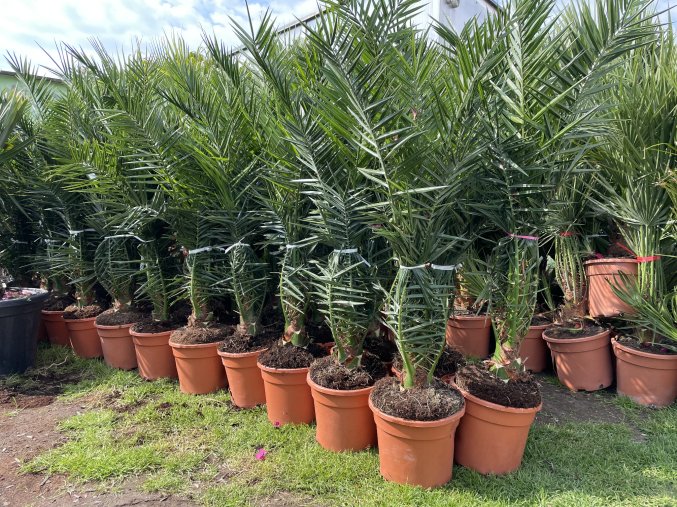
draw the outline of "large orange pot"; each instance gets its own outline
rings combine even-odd
[[[171,348],[169,342],[171,331],[167,331],[158,333],[139,333],[129,329],[135,348],[139,374],[144,378],[148,380],[153,380],[161,378],[178,378],[175,359]]]
[[[315,383],[308,372],[307,381],[313,396],[316,421],[316,439],[323,448],[336,452],[349,451],[356,451],[376,446],[377,441],[374,417],[368,403],[369,396],[374,386],[352,390],[339,390],[326,388]]]
[[[130,370],[137,367],[137,361],[134,344],[130,332],[130,328],[132,323],[123,325],[102,325],[96,324],[96,328],[101,341],[104,360],[109,366],[125,370]]]
[[[527,369],[533,372],[541,372],[545,370],[548,364],[548,360],[549,352],[548,347],[542,336],[543,332],[550,324],[544,325],[530,326],[527,333],[520,344],[519,355]]]
[[[77,356],[84,358],[95,358],[102,357],[103,353],[100,339],[95,326],[95,321],[96,317],[81,319],[64,319],[70,336],[70,342]]]
[[[448,319],[446,329],[446,340],[448,345],[457,349],[466,356],[484,358],[488,356],[490,352],[489,347],[491,324],[490,318],[484,315],[477,316],[473,315],[458,315]]]
[[[290,424],[311,424],[315,418],[314,406],[310,388],[306,380],[309,368],[284,369],[271,368],[257,363],[258,368],[260,369],[264,384],[268,420],[277,425]]]
[[[637,263],[635,259],[625,258],[610,258],[606,259],[595,259],[584,262],[587,280],[588,297],[588,310],[590,315],[594,317],[604,316],[608,317],[617,316],[622,313],[628,314],[634,312],[633,308],[622,301],[613,291],[612,284],[619,287],[623,286],[619,273],[624,273],[629,276],[631,280],[637,277]]]
[[[49,341],[53,345],[70,347],[70,335],[65,321],[63,317],[63,311],[54,311],[42,310],[42,320],[44,323]]]
[[[230,353],[218,351],[220,357],[227,376],[230,391],[232,400],[235,405],[242,408],[249,408],[266,403],[264,384],[260,369],[257,365],[258,356],[266,349],[243,353]]]
[[[612,383],[614,378],[610,343],[610,334],[609,329],[590,337],[561,339],[548,337],[548,329],[542,334],[552,353],[553,366],[560,382],[571,390],[577,390],[594,391],[606,388]]]
[[[416,485],[428,488],[444,485],[451,480],[454,456],[454,435],[461,419],[465,412],[465,407],[458,412],[446,418],[434,421],[416,421],[399,418],[384,413],[374,406],[369,398],[369,406],[372,411],[376,426],[379,451],[380,473],[386,480],[402,484]]]
[[[466,412],[456,433],[456,441],[455,460],[458,464],[483,474],[506,474],[518,469],[521,464],[530,428],[537,412],[541,409],[542,403],[533,408],[513,408],[485,401],[459,388],[466,400]]]
[[[612,345],[616,358],[617,393],[630,398],[637,403],[648,406],[663,407],[671,405],[677,398],[677,355],[666,355],[649,353],[631,348],[619,343],[614,339]]]
[[[192,394],[205,394],[217,391],[225,387],[227,383],[225,372],[218,354],[218,348],[223,342],[217,342],[202,344],[185,344],[173,343],[170,338],[169,343],[172,349],[176,364],[181,392]]]

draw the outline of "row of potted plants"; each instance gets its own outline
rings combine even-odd
[[[10,186],[2,189],[3,264],[23,286],[39,281],[52,292],[44,307],[49,336],[55,342],[68,340],[81,357],[102,357],[114,367],[138,370],[147,379],[177,375],[182,391],[197,394],[224,388],[228,377],[233,401],[244,408],[265,401],[271,424],[317,422],[318,442],[333,451],[378,444],[382,474],[390,480],[434,487],[450,480],[452,460],[484,473],[507,473],[519,467],[531,424],[542,403],[538,383],[528,371],[543,368],[548,356],[542,338],[545,324],[534,317],[547,311],[559,325],[544,332],[559,378],[571,389],[598,389],[612,383],[608,330],[595,346],[597,331],[587,314],[612,326],[624,337],[613,344],[662,357],[668,388],[656,406],[675,401],[675,350],[674,190],[671,185],[675,128],[666,126],[677,105],[673,81],[676,56],[673,34],[654,21],[647,6],[608,1],[603,10],[569,4],[557,17],[551,0],[517,0],[483,22],[470,21],[460,33],[436,26],[434,40],[412,27],[418,6],[410,0],[351,1],[332,4],[293,45],[281,37],[267,14],[257,28],[234,26],[242,47],[233,52],[214,36],[204,35],[204,50],[193,52],[178,38],[167,38],[152,55],[141,51],[115,57],[95,43],[94,55],[65,45],[55,59],[67,92],[58,95],[19,57],[8,58],[25,85],[32,105],[8,122],[0,166]],[[582,370],[609,373],[590,382],[568,383],[571,362],[559,348],[567,344],[599,351]],[[630,270],[609,267],[609,259],[592,260],[601,251],[626,257]],[[461,323],[474,323],[482,336],[461,344]],[[632,371],[630,378],[653,395],[659,384]],[[467,361],[448,342],[485,361]],[[332,423],[336,408],[350,416]],[[496,347],[488,351],[491,330]],[[626,306],[610,306],[613,297]]]

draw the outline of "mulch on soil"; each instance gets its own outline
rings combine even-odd
[[[404,419],[418,421],[430,421],[442,419],[451,416],[462,409],[464,405],[464,399],[460,392],[448,385],[438,380],[434,380],[430,386],[418,386],[408,389],[403,389],[397,379],[388,376],[376,383],[370,396],[374,406],[386,414]]]
[[[125,325],[134,323],[149,319],[150,317],[148,314],[140,312],[134,309],[122,310],[109,309],[98,315],[96,319],[96,324],[108,326]]]
[[[388,372],[386,365],[381,361],[379,357],[368,352],[364,352],[362,358],[361,366],[354,369],[349,369],[343,365],[338,363],[334,356],[328,356],[324,358],[317,359],[310,367],[310,374],[311,378],[316,384],[330,389],[343,390],[353,390],[365,388],[374,384],[377,380],[386,376]]]
[[[291,344],[283,344],[277,342],[259,356],[258,362],[263,365],[270,368],[288,369],[305,368],[310,367],[315,359],[324,357],[328,355],[327,349],[316,344],[312,343],[304,348],[295,346]]]
[[[525,380],[513,380],[505,381],[499,378],[485,367],[478,365],[469,365],[460,369],[456,375],[456,384],[462,389],[483,400],[503,406],[515,408],[532,408],[538,406],[541,402],[541,396],[538,383],[532,378]]]
[[[253,336],[245,332],[240,329],[236,329],[234,333],[225,338],[224,342],[218,350],[228,353],[247,353],[269,348],[282,336],[282,325],[266,327],[259,333]]]
[[[58,295],[51,292],[43,306],[43,310],[50,311],[62,311],[75,303],[75,299],[69,294],[63,295],[64,294]]]
[[[80,308],[75,305],[71,305],[64,310],[63,318],[69,320],[76,320],[96,317],[105,311],[105,309],[98,305],[88,305]]]
[[[183,325],[176,322],[168,321],[152,321],[147,321],[137,322],[131,326],[130,330],[139,333],[159,333],[176,330]]]
[[[192,326],[185,326],[174,331],[171,336],[170,341],[179,344],[202,344],[213,343],[222,341],[232,334],[234,330],[231,326],[214,326],[210,327]]]
[[[605,331],[605,328],[595,325],[590,325],[579,328],[560,326],[554,326],[545,331],[548,337],[558,339],[574,339],[594,336]]]
[[[675,346],[674,342],[672,344],[666,339],[660,339],[653,343],[649,342],[641,342],[635,338],[627,336],[617,337],[617,341],[624,346],[643,352],[659,355],[677,355],[677,350],[668,348],[664,345],[670,345]]]

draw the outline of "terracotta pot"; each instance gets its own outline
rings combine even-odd
[[[82,358],[95,358],[102,357],[103,353],[100,339],[95,326],[95,321],[96,317],[81,319],[64,319],[70,336],[70,340],[72,347],[77,355]]]
[[[485,358],[490,354],[489,345],[491,326],[491,321],[489,317],[483,315],[479,316],[469,315],[461,315],[452,317],[447,321],[446,332],[446,340],[448,345],[457,349],[466,356]]]
[[[541,409],[542,405],[532,408],[513,408],[485,401],[459,388],[466,401],[466,412],[456,433],[456,441],[455,460],[458,464],[483,474],[506,474],[518,469],[521,464],[530,428],[537,412]]]
[[[609,329],[593,336],[580,338],[566,339],[560,339],[548,337],[548,330],[543,332],[543,337],[551,350],[554,368],[560,382],[571,390],[578,390],[593,391],[606,388],[613,382],[613,373]]]
[[[314,406],[310,388],[306,380],[309,368],[284,369],[269,368],[257,362],[258,369],[260,369],[264,384],[268,419],[274,424],[310,424],[315,418]]]
[[[242,408],[249,408],[266,403],[264,384],[261,372],[257,365],[257,361],[259,356],[265,349],[244,353],[230,353],[217,351],[220,357],[227,376],[230,391],[232,400],[235,405]]]
[[[650,353],[628,347],[612,339],[612,345],[616,358],[617,392],[642,405],[658,407],[665,407],[671,405],[677,398],[677,355],[666,355]]]
[[[316,422],[316,439],[323,448],[336,452],[349,451],[356,451],[375,446],[377,441],[374,417],[368,403],[369,396],[374,386],[361,389],[351,390],[338,390],[326,388],[315,383],[308,372],[307,382],[310,387],[314,403]]]
[[[626,273],[633,280],[637,275],[637,264],[634,258],[609,258],[607,259],[595,259],[584,262],[587,280],[588,313],[594,317],[603,316],[608,317],[617,316],[622,313],[633,313],[633,308],[622,301],[613,291],[612,284],[622,287],[622,281],[618,272]]]
[[[153,380],[161,378],[178,378],[175,359],[171,348],[169,342],[171,331],[167,331],[158,333],[139,333],[129,329],[135,348],[139,374],[144,378],[149,380]]]
[[[170,338],[169,343],[172,349],[176,364],[181,392],[192,394],[205,394],[217,391],[225,387],[227,383],[225,372],[217,351],[222,342],[217,342],[202,344],[185,344],[173,343]]]
[[[37,341],[40,342],[48,342],[47,332],[45,323],[44,318],[41,317],[38,324]]]
[[[533,372],[541,372],[547,369],[549,352],[548,347],[542,336],[543,332],[550,324],[536,326],[530,326],[528,331],[520,345],[519,355],[527,369]]]
[[[42,310],[42,320],[46,328],[47,336],[51,344],[57,346],[63,346],[70,347],[70,335],[66,323],[63,318],[63,311],[52,311]]]
[[[96,328],[101,341],[104,360],[109,366],[125,370],[130,370],[137,367],[137,361],[134,344],[130,332],[130,328],[132,324],[118,325],[102,325],[96,324]]]
[[[450,481],[452,476],[454,453],[454,435],[459,422],[465,413],[465,408],[449,417],[434,421],[412,421],[385,414],[375,407],[369,398],[369,406],[372,411],[376,425],[379,451],[380,473],[386,480],[402,484],[416,485],[428,488],[440,486]]]

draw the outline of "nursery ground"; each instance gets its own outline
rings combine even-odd
[[[608,392],[593,394],[567,392],[549,375],[538,376],[544,392],[544,406],[531,433],[521,470],[507,477],[485,477],[460,467],[454,467],[454,478],[447,487],[431,491],[386,483],[378,474],[378,457],[375,451],[337,455],[323,450],[314,442],[314,428],[305,426],[274,428],[265,418],[265,409],[236,410],[225,392],[204,396],[182,395],[173,381],[145,382],[134,372],[116,371],[99,361],[77,359],[66,349],[40,348],[37,367],[24,375],[0,379],[0,506],[47,505],[243,505],[264,506],[385,505],[598,506],[677,506],[677,408],[653,410],[641,408]],[[262,446],[268,453],[264,460],[256,460],[255,453]]]

